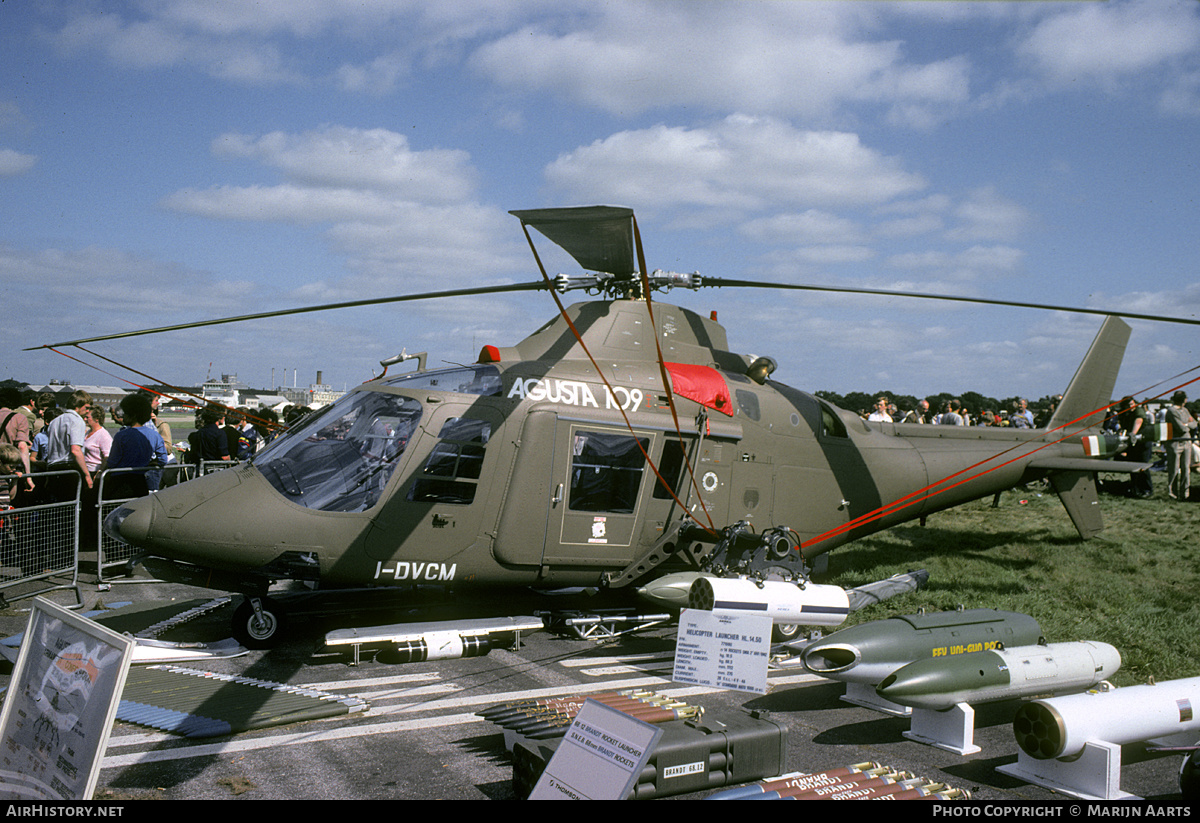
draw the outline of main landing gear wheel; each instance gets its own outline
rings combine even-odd
[[[232,629],[234,637],[244,646],[251,649],[268,649],[274,647],[281,640],[286,620],[284,612],[278,603],[266,598],[258,598],[260,605],[257,613],[251,598],[246,597],[234,612]]]

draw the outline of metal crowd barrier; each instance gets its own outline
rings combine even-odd
[[[34,472],[35,492],[17,496],[18,507],[0,505],[0,603],[23,599],[59,589],[74,589],[78,606],[83,604],[78,578],[80,552],[96,552],[98,582],[105,588],[118,578],[105,574],[115,567],[124,566],[134,554],[133,548],[104,534],[103,521],[110,513],[133,498],[120,493],[119,475],[153,472],[160,473],[160,489],[185,482],[201,474],[235,467],[238,461],[207,461],[198,466],[188,463],[173,463],[159,469],[126,468],[105,470],[93,476],[93,489],[86,490],[79,474],[74,471]],[[5,491],[16,481],[25,486],[24,476],[0,475],[0,485]],[[151,582],[142,579],[134,580],[120,575],[122,582]],[[66,576],[70,582],[52,582]],[[53,486],[53,497],[45,494]]]
[[[82,607],[82,596],[78,582],[79,534],[82,478],[75,470],[33,473],[35,491],[18,493],[17,502],[22,504],[22,497],[29,505],[7,506],[0,510],[0,602],[18,600],[57,590],[69,589],[75,592],[76,608]],[[0,482],[7,491],[15,481],[25,486],[24,476],[0,475]],[[53,490],[53,498],[44,493]]]

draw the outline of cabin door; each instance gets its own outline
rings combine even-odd
[[[573,565],[622,565],[633,560],[640,522],[645,518],[650,489],[656,477],[646,464],[645,454],[656,454],[661,434],[614,429],[559,418],[556,432],[554,462],[554,486],[546,535],[545,562]]]

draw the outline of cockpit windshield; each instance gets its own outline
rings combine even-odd
[[[267,480],[290,501],[309,508],[335,512],[359,512],[370,508],[377,503],[421,419],[422,407],[420,402],[411,398],[377,392],[364,391],[350,394],[278,442],[255,463]]]

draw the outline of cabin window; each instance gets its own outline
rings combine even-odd
[[[676,439],[667,439],[664,446],[664,450],[658,467],[661,478],[656,484],[653,497],[657,499],[670,499],[678,496],[685,467],[684,452],[686,445],[684,441]]]
[[[645,463],[645,451],[649,446],[649,439],[601,432],[578,432],[574,435],[570,487],[569,509],[573,511],[627,513],[634,512]]]
[[[490,438],[491,424],[487,421],[470,418],[451,418],[444,423],[439,434],[439,442],[435,445],[418,478],[408,493],[408,501],[462,504],[473,503],[483,462],[485,447]]]
[[[761,418],[761,410],[758,395],[751,391],[740,389],[735,389],[735,395],[741,412],[749,419],[758,422]]]
[[[325,413],[302,422],[300,428],[286,435],[254,462],[271,485],[291,501],[309,508],[335,512],[359,512],[372,507],[378,502],[421,417],[422,405],[414,399],[375,392],[356,392],[337,402]]]

